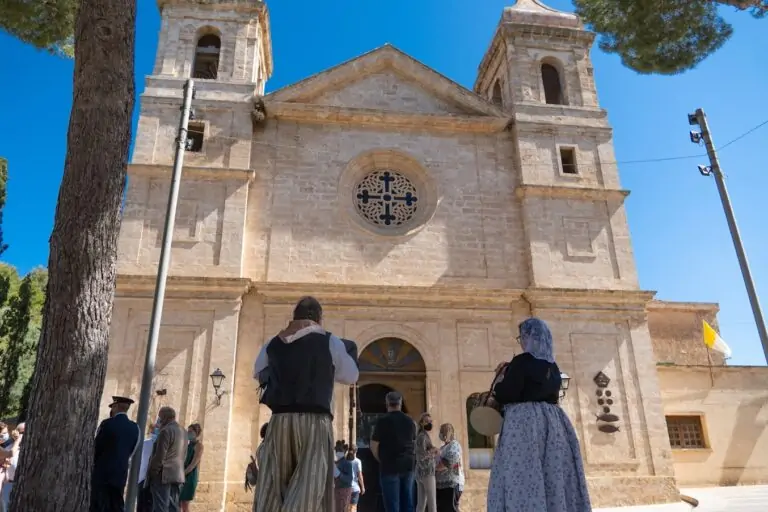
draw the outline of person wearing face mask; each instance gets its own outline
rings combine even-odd
[[[433,427],[432,419],[430,414],[425,412],[421,416],[418,424],[419,426],[415,446],[415,462],[417,494],[417,501],[416,512],[424,512],[425,509],[431,512],[436,512],[436,497],[435,476],[436,456],[439,452],[433,445],[429,433]]]
[[[0,421],[0,496],[2,496],[2,487],[6,477],[6,467],[12,454],[13,439],[11,439],[7,425]],[[0,512],[5,512],[5,506],[0,498]]]
[[[438,462],[436,469],[437,507],[437,512],[458,512],[460,499],[462,494],[465,480],[461,446],[455,438],[455,430],[451,423],[444,423],[439,430],[439,438],[444,443],[440,450]]]
[[[154,445],[148,467],[147,476],[152,497],[152,512],[178,512],[180,491],[185,479],[184,471],[185,467],[184,463],[189,434],[176,422],[176,411],[172,407],[164,406],[159,411],[158,415],[160,420],[161,428]]]
[[[0,449],[6,450],[10,450],[14,442],[10,435],[8,427],[4,422],[0,422]]]
[[[180,506],[182,512],[189,512],[189,505],[194,499],[199,476],[199,467],[203,453],[203,444],[200,439],[202,434],[202,429],[200,424],[196,423],[188,427],[188,443],[185,461],[185,481],[180,493]]]
[[[161,426],[159,418],[150,426],[149,433],[143,443],[142,456],[140,464],[140,468],[138,478],[138,484],[139,492],[137,502],[137,512],[151,512],[152,508],[152,503],[151,494],[146,477],[150,458],[153,450],[154,444],[158,436]]]
[[[346,456],[349,447],[344,441],[336,442],[335,451],[334,484],[334,508],[336,512],[347,512],[351,501],[353,474],[354,468],[352,462]]]
[[[124,512],[123,494],[128,475],[130,460],[140,441],[140,430],[137,424],[129,419],[126,413],[134,402],[129,398],[115,396],[110,406],[110,418],[103,421],[98,428],[94,446],[94,463],[93,467],[90,512]]]

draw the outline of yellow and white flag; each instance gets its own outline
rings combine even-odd
[[[705,345],[710,349],[722,353],[727,358],[731,357],[732,353],[731,349],[713,328],[705,321],[703,321],[703,338]]]

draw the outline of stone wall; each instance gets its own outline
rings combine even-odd
[[[152,400],[147,423],[153,422],[161,406],[172,406],[177,412],[177,421],[184,427],[199,422],[203,429],[203,439],[206,449],[200,472],[200,484],[196,500],[198,510],[217,510],[223,500],[227,477],[228,446],[231,442],[230,437],[239,433],[231,428],[232,381],[234,376],[239,312],[239,300],[210,300],[188,297],[183,300],[174,299],[171,293],[165,304],[162,328],[157,350],[156,369],[151,392]],[[111,330],[109,362],[102,400],[102,410],[106,411],[111,396],[116,395],[138,398],[140,391],[147,343],[152,302],[148,297],[124,297],[116,299]],[[227,378],[224,383],[225,396],[217,404],[209,375],[219,367]],[[132,408],[131,414],[135,417],[136,409]]]
[[[707,321],[714,329],[718,330],[717,315],[719,308],[717,304],[699,303],[686,303],[654,301],[648,304],[648,320],[656,361],[661,364],[669,364],[698,366],[721,365],[725,364],[723,355],[717,352],[709,351],[703,341],[703,321]]]
[[[657,368],[666,415],[697,415],[702,418],[706,447],[701,449],[673,450],[675,472],[679,485],[691,487],[716,485],[721,486],[764,484],[768,483],[768,367],[715,367],[711,369],[702,367],[665,366]]]

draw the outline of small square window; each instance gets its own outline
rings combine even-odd
[[[200,152],[202,151],[205,133],[205,127],[204,123],[198,122],[190,122],[188,126],[188,131],[185,149],[190,152]]]
[[[567,174],[573,175],[578,174],[577,164],[576,159],[576,149],[572,147],[560,147],[559,150],[561,167],[562,173]]]
[[[666,420],[670,444],[673,449],[707,449],[702,420],[702,416],[692,415],[690,416],[666,416]]]

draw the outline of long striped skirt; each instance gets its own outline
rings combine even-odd
[[[257,512],[333,512],[333,435],[331,418],[326,415],[307,413],[288,413],[272,415],[260,455],[260,467],[253,510]]]

